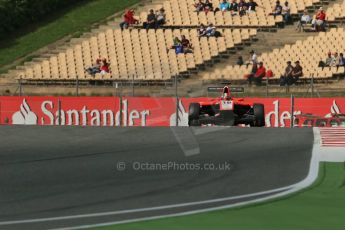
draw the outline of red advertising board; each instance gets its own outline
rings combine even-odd
[[[79,125],[84,126],[88,125],[93,126],[110,126],[119,125],[120,118],[119,113],[119,99],[112,97],[33,97],[0,97],[0,112],[1,124],[26,125]],[[61,108],[59,111],[59,103]]]
[[[55,125],[110,126],[124,126],[175,126],[177,119],[179,126],[188,126],[188,108],[190,103],[200,101],[202,98],[181,98],[177,104],[175,98],[124,97],[121,101],[119,97],[0,97],[0,124],[5,125]],[[345,98],[296,98],[294,104],[294,122],[295,126],[345,126],[345,119],[340,114],[345,113]],[[290,127],[291,113],[291,100],[288,98],[247,98],[244,100],[250,102],[262,103],[265,105],[266,119],[266,126],[271,127]],[[120,110],[120,103],[122,106]]]
[[[133,126],[131,125],[138,126],[175,126],[176,120],[175,116],[176,112],[176,102],[175,98],[166,97],[166,98],[140,97],[123,97],[122,100],[122,107],[123,111],[128,111],[126,115],[125,112],[123,118],[123,122],[125,125]],[[134,114],[134,119],[132,118]]]

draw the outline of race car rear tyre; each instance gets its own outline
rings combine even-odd
[[[200,126],[199,115],[200,117],[200,104],[198,103],[191,103],[189,107],[188,118],[188,125],[191,126]]]
[[[198,103],[191,103],[189,107],[189,120],[197,120],[199,119],[200,111],[200,104]]]
[[[264,105],[262,104],[254,104],[253,107],[254,114],[255,118],[255,122],[254,126],[258,127],[262,127],[265,126],[265,114]]]

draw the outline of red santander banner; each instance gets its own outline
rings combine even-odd
[[[119,125],[120,120],[119,105],[119,99],[111,97],[40,97],[0,97],[0,110],[1,124],[18,125],[60,125],[101,126],[110,126]]]
[[[181,98],[177,103],[175,98],[130,97],[123,97],[122,100],[118,97],[0,97],[0,125],[57,125],[102,126],[175,126],[177,121],[180,126],[188,126],[188,107],[191,102],[197,102],[201,100],[207,100],[207,98]],[[341,114],[345,113],[345,98],[296,98],[294,104],[294,125],[299,127],[312,126],[345,126],[345,117]],[[266,120],[266,127],[290,127],[291,115],[291,100],[288,98],[245,98],[244,100],[250,103],[262,103],[265,105]]]

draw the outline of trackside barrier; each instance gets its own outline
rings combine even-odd
[[[76,125],[83,126],[174,126],[188,126],[188,107],[191,102],[197,102],[203,100],[210,100],[210,98],[190,98],[168,97],[161,98],[145,97],[28,97],[0,97],[0,125],[63,125],[72,126]],[[265,106],[266,127],[302,127],[317,126],[322,127],[341,126],[345,127],[345,107],[345,98],[245,98],[244,101],[250,103],[263,103]]]

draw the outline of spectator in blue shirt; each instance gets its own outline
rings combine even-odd
[[[224,1],[220,3],[218,8],[215,9],[215,12],[220,11],[225,12],[223,11],[228,11],[230,9],[230,5],[227,0],[222,0]]]
[[[339,53],[341,54],[339,55],[342,63],[341,66],[345,66],[345,59],[343,53]]]

